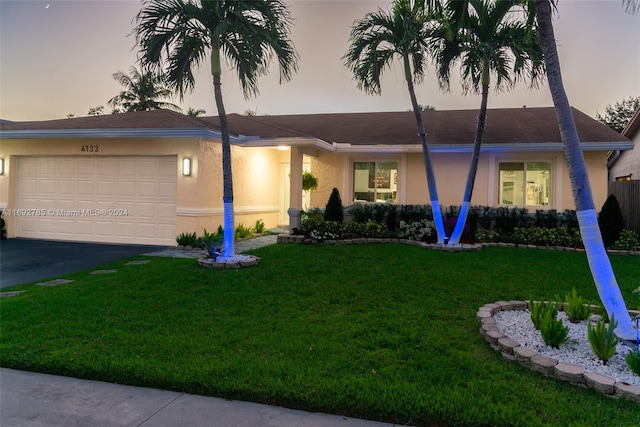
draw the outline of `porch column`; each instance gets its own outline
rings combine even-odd
[[[300,228],[300,212],[302,209],[302,184],[303,162],[303,153],[301,148],[293,145],[290,149],[290,205],[288,212],[290,218],[289,223],[289,227],[290,233],[295,228]]]

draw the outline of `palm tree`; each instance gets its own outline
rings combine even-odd
[[[601,300],[610,318],[614,318],[619,323],[615,331],[619,338],[633,342],[636,338],[636,332],[633,327],[604,245],[597,221],[597,216],[582,150],[571,109],[564,87],[551,17],[552,5],[549,0],[534,0],[535,12],[541,44],[545,59],[548,84],[556,111],[557,118],[565,152],[580,229],[592,275]],[[532,2],[528,0],[527,5],[531,8]]]
[[[279,0],[250,1],[246,0],[220,0],[216,1],[196,0],[149,0],[136,17],[137,25],[134,31],[140,49],[139,60],[143,65],[159,69],[166,67],[168,84],[179,92],[182,99],[186,90],[192,91],[195,83],[193,69],[201,64],[209,54],[216,103],[220,125],[222,145],[224,224],[224,239],[223,258],[235,257],[234,240],[233,186],[232,179],[230,137],[221,89],[221,58],[223,54],[236,70],[245,98],[258,94],[257,77],[267,74],[270,61],[274,55],[278,61],[281,81],[288,81],[297,67],[298,56],[289,37],[290,15],[286,6]]]
[[[469,171],[462,204],[454,230],[449,240],[448,245],[458,245],[467,219],[471,200],[485,126],[489,88],[492,83],[497,91],[513,88],[519,79],[528,78],[532,87],[536,87],[544,75],[544,62],[537,33],[531,22],[523,22],[513,16],[519,2],[511,0],[490,1],[486,0],[448,1],[446,12],[442,16],[440,28],[436,36],[438,73],[440,85],[444,90],[449,90],[450,72],[454,65],[460,62],[463,93],[481,94],[481,102]]]
[[[107,103],[112,106],[114,112],[122,112],[147,111],[161,109],[170,109],[176,111],[181,111],[180,107],[168,102],[161,101],[161,99],[172,97],[172,92],[167,86],[165,76],[146,71],[141,71],[131,66],[129,75],[119,71],[112,75],[114,79],[124,86],[125,90],[120,92],[120,94],[110,99]]]
[[[206,110],[202,109],[195,109],[191,107],[189,107],[187,113],[188,116],[193,117],[198,117],[202,115],[206,114]]]
[[[445,241],[445,234],[432,161],[422,118],[420,105],[417,101],[414,85],[420,83],[424,78],[431,34],[432,17],[429,12],[435,8],[437,3],[424,0],[395,0],[390,14],[382,10],[368,14],[362,19],[355,22],[351,32],[351,44],[344,58],[347,67],[353,72],[359,88],[370,94],[381,94],[380,80],[382,72],[389,67],[394,57],[399,57],[402,62],[409,93],[421,141],[429,191],[438,241],[442,245]]]

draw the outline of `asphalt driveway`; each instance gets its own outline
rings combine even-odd
[[[0,240],[0,288],[52,278],[95,267],[99,265],[141,254],[166,249],[164,246],[130,245],[87,243],[53,241],[30,239],[12,238],[14,239]]]

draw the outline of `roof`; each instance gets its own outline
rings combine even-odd
[[[632,139],[636,133],[640,130],[640,106],[634,114],[630,120],[622,131],[621,134],[630,139]]]
[[[413,112],[371,112],[367,113],[347,113],[259,116],[226,115],[233,143],[245,145],[311,145],[329,151],[359,151],[381,149],[404,151],[420,151],[420,142]],[[150,111],[44,121],[0,123],[0,138],[135,137],[194,137],[220,139],[220,126],[218,117],[191,117],[167,110]],[[482,149],[563,150],[554,107],[516,108],[488,109]],[[475,135],[478,110],[443,110],[421,112],[430,145],[433,150],[470,150]],[[633,142],[573,107],[574,116],[583,149],[616,150],[633,149]]]

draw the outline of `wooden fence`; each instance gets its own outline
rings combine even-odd
[[[633,180],[629,181],[608,182],[608,195],[614,194],[619,204],[625,219],[626,228],[633,230],[640,235],[640,180]]]

